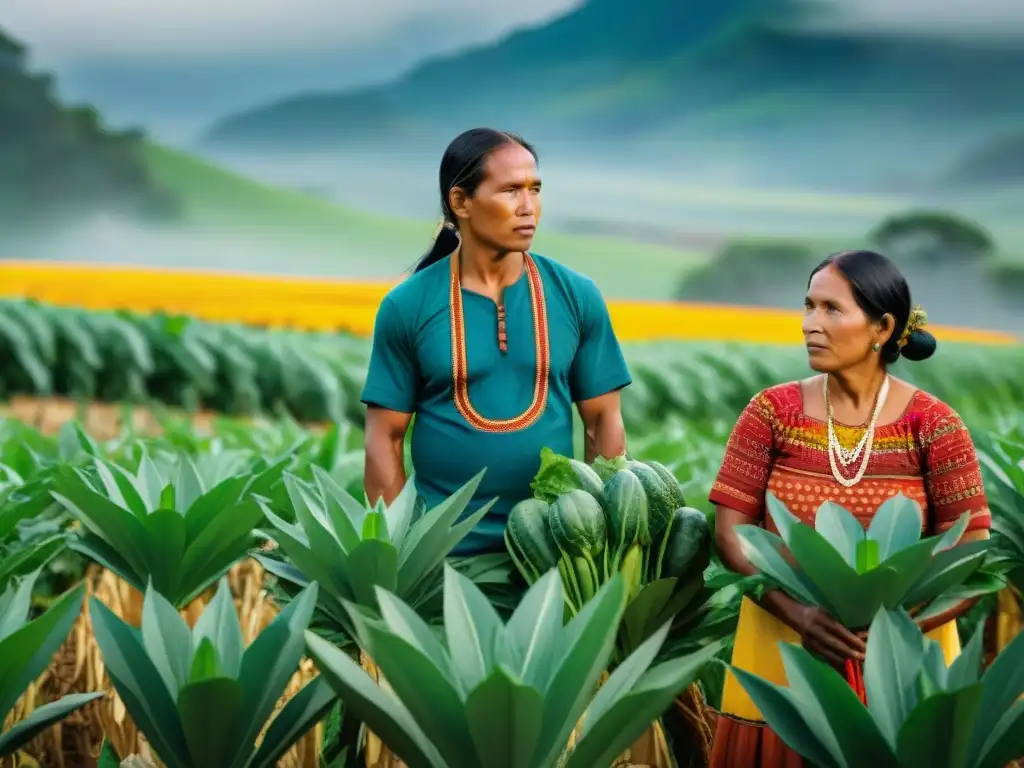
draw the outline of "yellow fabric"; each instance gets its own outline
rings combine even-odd
[[[796,632],[748,598],[744,598],[742,602],[731,664],[777,685],[788,685],[779,648],[779,642],[799,643],[799,636]],[[747,720],[763,721],[761,714],[731,671],[727,671],[721,709],[722,713]],[[959,654],[961,649],[955,620],[927,633],[928,637],[939,643],[948,666]]]

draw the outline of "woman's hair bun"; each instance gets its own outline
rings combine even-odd
[[[905,344],[901,350],[901,356],[911,361],[922,361],[930,357],[935,353],[937,346],[937,341],[933,334],[925,330],[917,329],[909,334]]]

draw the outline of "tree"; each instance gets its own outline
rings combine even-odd
[[[976,260],[990,255],[995,249],[995,241],[979,223],[950,212],[919,210],[894,215],[881,222],[870,235],[870,239],[882,250],[897,258],[901,257],[927,261],[953,261]]]
[[[0,239],[9,238],[59,221],[63,223],[101,211],[136,217],[174,217],[181,209],[172,195],[153,181],[143,154],[145,135],[138,130],[116,131],[104,128],[99,113],[91,107],[65,107],[55,98],[52,76],[28,72],[25,47],[0,31]]]

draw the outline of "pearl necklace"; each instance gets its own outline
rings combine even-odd
[[[886,376],[876,396],[876,400],[870,421],[863,436],[852,450],[845,448],[839,441],[835,431],[833,411],[828,391],[828,375],[824,379],[824,395],[827,408],[827,427],[828,451],[831,471],[837,482],[848,488],[858,484],[862,479],[869,463],[877,419],[886,400],[889,388],[889,376]],[[846,468],[858,460],[863,451],[863,461],[853,478],[847,478],[840,472],[837,462]]]

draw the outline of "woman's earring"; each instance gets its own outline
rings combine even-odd
[[[872,346],[872,351],[876,352],[880,351],[880,347],[881,348],[879,343],[875,342]]]

